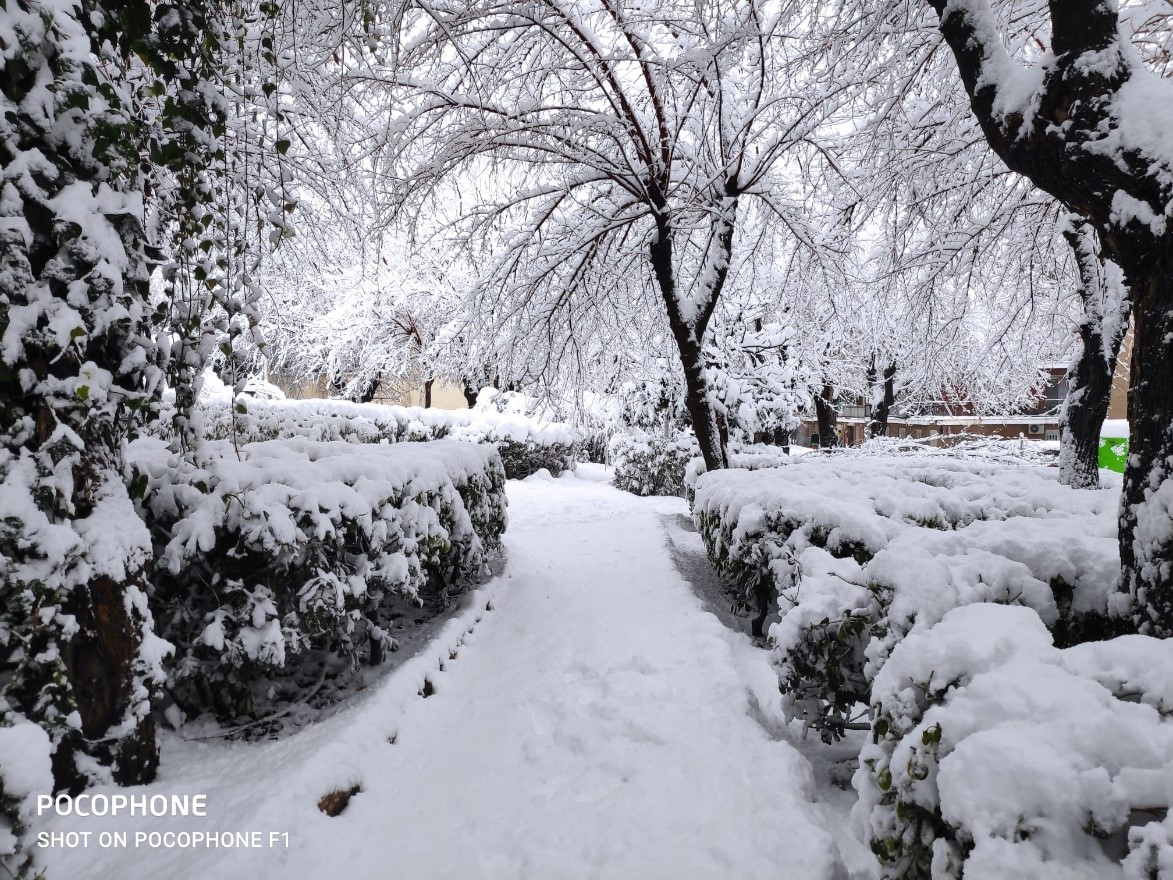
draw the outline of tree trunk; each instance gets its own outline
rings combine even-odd
[[[97,99],[101,77],[89,48],[107,47],[152,13],[147,4],[35,4],[14,0],[5,7],[21,24],[20,47],[0,57],[0,185],[5,201],[0,247],[0,334],[19,333],[0,353],[0,476],[6,493],[0,533],[0,676],[4,692],[4,711],[40,724],[50,736],[55,787],[77,792],[106,768],[119,785],[150,782],[159,763],[150,703],[159,665],[141,650],[152,625],[144,590],[151,536],[136,516],[124,482],[124,446],[143,422],[159,420],[165,353],[157,346],[165,315],[151,305],[150,274],[154,266],[141,210],[144,181],[126,161],[126,150],[143,146],[120,112],[134,113],[115,87]],[[112,146],[108,132],[115,119],[125,140]]]
[[[714,246],[724,255],[715,261],[714,278],[707,301],[695,304],[696,314],[684,315],[678,296],[673,258],[671,226],[663,205],[655,215],[657,226],[656,236],[649,246],[649,256],[665,308],[670,329],[677,346],[685,382],[685,404],[690,416],[706,470],[711,471],[728,467],[727,445],[723,440],[709,396],[704,370],[703,345],[704,334],[724,285],[732,246],[735,199],[732,207],[723,205],[724,211],[715,222]]]
[[[428,379],[424,384],[424,407],[429,409],[432,405],[432,395],[434,379]]]
[[[462,381],[462,392],[467,404],[470,409],[474,407],[477,401],[478,391],[470,380],[466,379]]]
[[[833,405],[834,395],[834,390],[832,386],[826,384],[819,395],[814,396],[814,400],[819,433],[819,448],[830,448],[838,445],[836,432],[837,422],[837,413]]]
[[[1095,251],[1093,234],[1089,224],[1077,220],[1074,227],[1064,234],[1074,253],[1079,273],[1079,295],[1084,309],[1079,330],[1082,350],[1067,372],[1068,391],[1060,413],[1060,482],[1076,488],[1094,488],[1099,486],[1098,460],[1100,432],[1109,407],[1112,383],[1120,347],[1126,331],[1131,304],[1121,291],[1112,291],[1101,257]]]
[[[1161,637],[1173,636],[1173,530],[1170,526],[1169,508],[1173,503],[1173,483],[1168,478],[1168,462],[1173,459],[1173,309],[1173,253],[1166,253],[1154,268],[1129,280],[1134,308],[1134,345],[1131,363],[1129,397],[1130,436],[1128,465],[1125,471],[1120,523],[1120,548],[1123,571],[1123,584],[1135,601],[1141,631]]]
[[[371,403],[375,398],[381,385],[381,377],[376,377],[365,380],[355,388],[355,396],[358,403]]]
[[[75,615],[79,629],[65,648],[64,659],[81,724],[80,732],[69,733],[58,745],[52,760],[55,788],[76,794],[84,789],[89,780],[76,758],[83,754],[111,768],[114,781],[121,785],[140,784],[154,779],[159,760],[153,715],[146,713],[137,724],[117,739],[108,739],[108,733],[122,722],[137,698],[133,671],[142,639],[142,622],[132,613],[126,594],[132,586],[146,594],[145,580],[142,571],[125,582],[116,582],[108,577],[98,577],[83,590],[75,590],[67,609]]]
[[[896,364],[892,363],[884,369],[882,390],[879,394],[875,394],[875,388],[871,385],[874,396],[872,417],[868,424],[867,433],[868,439],[887,435],[889,414],[895,399],[894,394],[894,379],[897,369]],[[875,372],[873,367],[871,371],[874,381]]]
[[[676,341],[685,379],[685,404],[690,416],[706,470],[711,471],[728,466],[727,449],[722,440],[715,413],[709,398],[701,347],[685,328],[673,327],[673,334]]]

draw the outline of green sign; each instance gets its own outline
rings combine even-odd
[[[1100,467],[1123,473],[1125,469],[1128,452],[1129,441],[1127,437],[1101,437],[1098,455],[1098,463]]]

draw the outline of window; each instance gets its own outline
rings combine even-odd
[[[1044,436],[1045,441],[1051,441],[1058,442],[1060,439],[1060,435],[1058,429],[1046,429]]]

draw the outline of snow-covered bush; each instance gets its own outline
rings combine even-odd
[[[1168,827],[1155,823],[1133,828],[1167,811],[1172,793],[1168,781],[1173,762],[1173,643],[1135,635],[1058,650],[1039,615],[1027,608],[973,605],[952,610],[934,627],[910,635],[896,647],[873,683],[873,737],[862,753],[855,784],[861,795],[854,814],[889,880],[1035,880],[1045,878],[1119,877],[1122,859],[1132,878],[1169,877]]]
[[[39,726],[24,720],[11,718],[6,701],[0,698],[0,764],[0,869],[7,871],[6,876],[17,877],[29,876],[32,870],[30,848],[23,840],[33,817],[34,796],[52,791],[51,757],[53,746],[47,733]]]
[[[668,436],[655,432],[631,431],[613,435],[608,444],[608,458],[614,470],[613,483],[616,487],[640,496],[660,496],[683,495],[685,470],[690,460],[700,453],[695,437],[686,433],[678,433]]]
[[[779,447],[765,444],[740,444],[731,442],[729,449],[729,467],[734,469],[751,470],[758,470],[785,466],[792,461],[792,457]],[[685,497],[691,505],[695,497],[696,484],[702,474],[707,473],[703,458],[697,457],[688,462],[683,480]]]
[[[157,539],[152,601],[161,633],[178,647],[178,656],[170,674],[170,689],[186,710],[212,708],[225,717],[250,712],[256,680],[285,670],[310,651],[325,651],[352,663],[377,662],[392,645],[391,614],[396,600],[437,608],[486,572],[486,554],[497,549],[505,523],[504,473],[498,453],[492,447],[452,441],[356,446],[347,442],[294,439],[243,444],[238,451],[229,442],[208,442],[192,457],[177,456],[158,440],[141,440],[129,449],[142,511]]]
[[[693,512],[712,561],[742,602],[759,606],[771,595],[778,597],[780,618],[770,631],[787,710],[827,738],[837,738],[851,725],[853,712],[870,701],[870,683],[895,645],[909,633],[933,625],[954,607],[983,602],[1028,605],[1047,623],[1062,646],[1113,633],[1116,624],[1108,615],[1118,564],[1114,517],[1118,497],[1115,490],[1076,490],[1058,484],[1056,470],[937,458],[884,458],[843,454],[831,459],[808,456],[785,468],[755,471],[733,470],[697,477]]]
[[[208,396],[199,402],[208,439],[226,439],[240,443],[299,437],[320,441],[339,440],[361,443],[391,443],[451,438],[497,446],[509,478],[523,478],[544,467],[556,476],[574,465],[574,437],[562,423],[543,423],[521,413],[490,410],[454,410],[362,404],[338,400],[266,400],[247,397]]]
[[[1024,437],[1010,438],[965,433],[939,435],[933,439],[898,438],[883,436],[870,438],[854,450],[855,454],[887,457],[904,456],[943,458],[1012,464],[1023,464],[1044,466],[1057,465],[1059,458],[1058,444],[1054,441],[1032,440]]]

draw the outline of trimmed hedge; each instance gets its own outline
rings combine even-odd
[[[1120,869],[1136,880],[1165,877],[1173,856],[1169,823],[1161,820],[1171,804],[1167,770],[1173,757],[1173,643],[1135,635],[1058,650],[1036,613],[1027,608],[973,605],[952,610],[932,628],[912,634],[896,647],[874,684],[872,739],[863,750],[855,781],[861,797],[854,811],[886,880],[1005,880],[1014,878],[1120,876]]]
[[[953,607],[981,602],[1027,605],[1037,611],[1063,645],[1112,634],[1120,622],[1110,619],[1108,605],[1118,564],[1114,525],[1115,495],[1110,491],[1075,490],[1059,485],[1052,470],[944,460],[885,459],[842,453],[833,457],[806,457],[787,467],[755,471],[730,470],[698,477],[693,515],[715,568],[728,581],[735,602],[762,611],[776,596],[781,618],[770,630],[787,711],[829,740],[841,738],[870,700],[870,683],[894,646],[911,631],[932,625]]]
[[[348,442],[297,439],[244,444],[237,450],[227,441],[205,443],[193,461],[173,454],[159,441],[138,441],[129,448],[139,506],[156,539],[156,564],[150,601],[159,634],[178,646],[167,687],[189,714],[211,709],[224,718],[252,713],[256,695],[270,678],[287,674],[311,653],[324,653],[351,665],[378,662],[394,646],[392,620],[404,602],[434,611],[487,573],[487,556],[498,549],[505,524],[504,472],[499,454],[491,447],[453,441],[357,446]]]
[[[527,416],[478,410],[445,410],[433,408],[388,406],[333,400],[261,400],[241,395],[234,404],[227,396],[202,399],[199,406],[206,438],[245,443],[298,437],[317,441],[344,440],[355,443],[384,444],[449,438],[497,446],[508,478],[524,478],[544,467],[556,476],[575,465],[575,441],[567,426],[558,423],[542,424]]]

